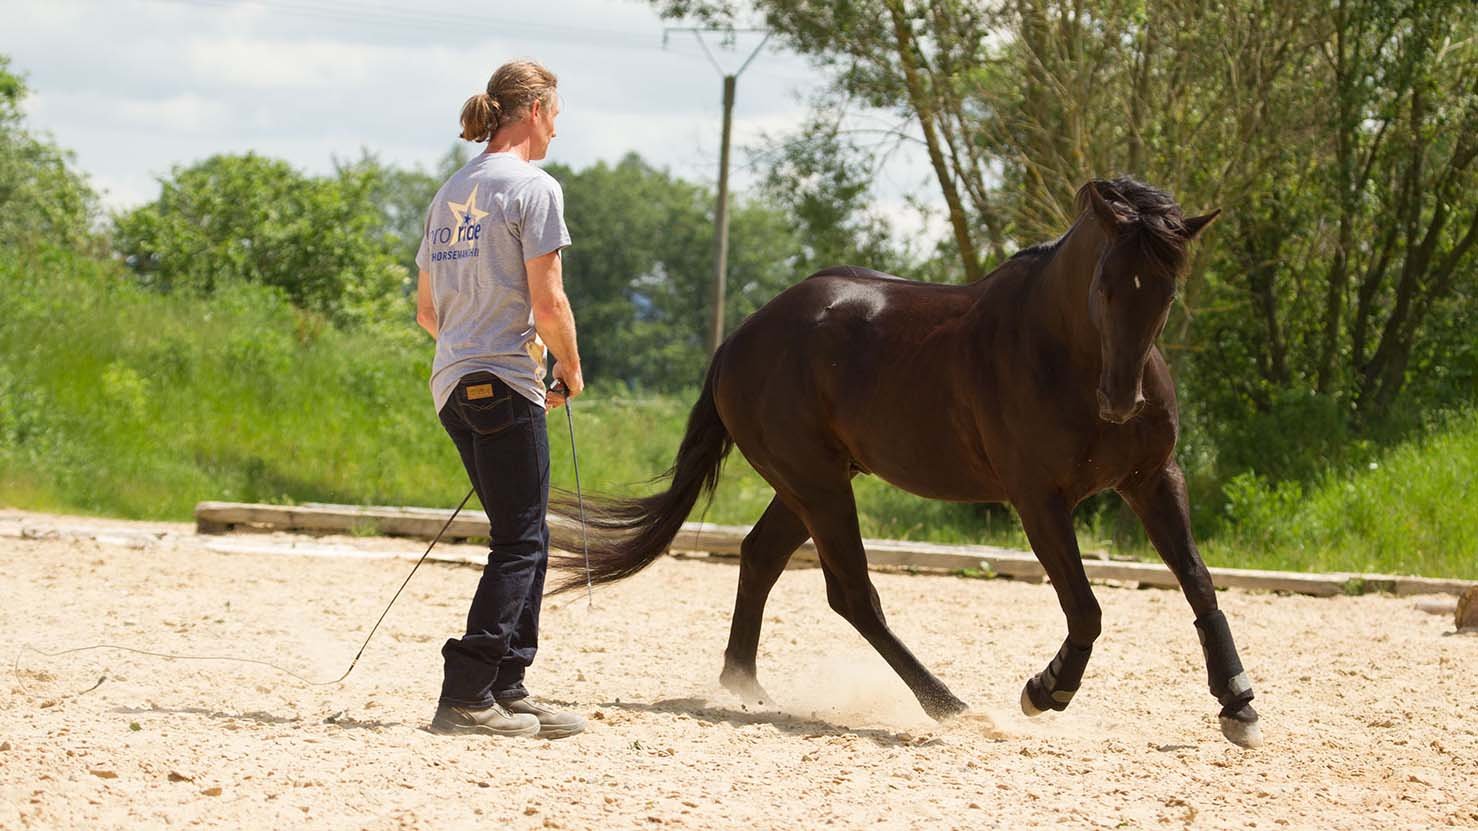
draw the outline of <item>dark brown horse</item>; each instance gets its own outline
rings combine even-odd
[[[643,499],[587,501],[593,580],[604,583],[632,575],[664,553],[701,493],[712,491],[727,451],[735,444],[777,494],[743,542],[736,603],[721,682],[748,701],[769,700],[756,679],[755,659],[765,600],[791,555],[809,537],[815,541],[831,605],[884,657],[935,719],[960,713],[966,707],[889,629],[870,578],[850,480],[870,473],[917,495],[960,502],[1011,502],[1067,616],[1067,637],[1048,667],[1027,681],[1020,702],[1027,715],[1065,709],[1077,689],[1100,626],[1100,610],[1084,571],[1071,517],[1078,502],[1109,487],[1117,490],[1139,516],[1155,547],[1178,579],[1193,611],[1224,733],[1232,742],[1251,747],[1260,742],[1252,691],[1189,526],[1185,483],[1173,455],[1179,427],[1174,383],[1154,342],[1165,324],[1190,243],[1217,214],[1186,218],[1168,194],[1129,179],[1094,180],[1078,191],[1079,218],[1059,241],[1023,250],[979,282],[967,285],[922,284],[855,267],[827,268],[790,288],[748,318],[715,353],[664,491]],[[584,585],[583,558],[556,558],[557,566],[580,572],[560,588]],[[578,538],[557,540],[565,550],[578,550]]]

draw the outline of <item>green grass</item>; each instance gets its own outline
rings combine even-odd
[[[133,285],[120,265],[52,250],[0,252],[0,504],[31,509],[185,521],[199,500],[450,506],[466,492],[465,475],[432,410],[426,383],[432,346],[410,323],[385,330],[342,333],[267,291],[241,286],[208,297],[154,293]],[[1418,442],[1392,449],[1372,469],[1331,473],[1311,489],[1238,478],[1227,487],[1232,525],[1203,546],[1209,561],[1223,565],[1478,577],[1478,507],[1471,471],[1478,468],[1478,413],[1467,413]],[[669,467],[694,395],[632,397],[596,386],[574,404],[586,491],[631,494],[651,489],[648,480]],[[1026,546],[1020,526],[1009,513],[919,499],[864,476],[856,487],[864,536]],[[731,456],[715,500],[702,517],[718,523],[750,524],[773,495],[737,452]],[[1138,533],[1124,534],[1122,517],[1103,510],[1079,521],[1084,548],[1108,547],[1154,558]],[[549,424],[555,485],[574,487],[565,420],[558,412]]]
[[[1360,571],[1478,579],[1478,433],[1478,410],[1451,416],[1442,426],[1419,439],[1391,448],[1364,467],[1349,471],[1328,471],[1310,488],[1289,482],[1272,485],[1254,477],[1238,477],[1226,487],[1233,527],[1205,547],[1208,561],[1224,565],[1316,571]]]
[[[152,519],[188,519],[197,500],[447,506],[457,503],[468,485],[458,460],[433,411],[426,384],[432,345],[410,322],[394,331],[346,333],[325,326],[271,292],[243,285],[208,297],[152,292],[133,285],[120,265],[47,250],[0,253],[0,504],[36,509]],[[694,395],[638,398],[607,394],[597,386],[575,403],[584,485],[593,492],[630,493],[651,489],[648,481],[670,465]],[[921,500],[872,481],[859,484],[863,531],[870,536],[979,541],[988,529],[975,508]],[[749,524],[756,520],[773,494],[737,453],[731,456],[717,497],[703,517],[716,523]],[[550,423],[553,482],[572,489],[574,480],[565,421],[559,413]],[[1000,521],[997,542],[1019,544],[1020,530]]]
[[[244,287],[207,298],[152,293],[133,286],[115,264],[46,251],[0,257],[0,502],[26,507],[145,518],[186,519],[197,500],[392,502],[412,504],[455,504],[463,475],[433,415],[424,384],[426,362],[407,340],[337,332],[300,313],[274,293]]]

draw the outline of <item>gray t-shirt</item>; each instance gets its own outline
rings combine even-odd
[[[545,348],[535,329],[525,262],[569,245],[571,240],[563,219],[563,189],[552,176],[511,153],[485,153],[475,157],[441,186],[428,212],[424,235],[416,260],[420,269],[429,272],[438,330],[430,385],[435,407],[439,413],[462,377],[478,370],[488,371],[540,406],[544,405]]]

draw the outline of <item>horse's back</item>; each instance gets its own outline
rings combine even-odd
[[[818,271],[780,295],[767,306],[790,307],[796,312],[809,316],[819,324],[860,321],[880,328],[874,334],[886,336],[889,325],[896,324],[905,332],[919,332],[941,316],[961,315],[968,311],[978,295],[977,286],[955,284],[928,283],[856,266],[835,266]]]
[[[834,277],[868,279],[879,279],[909,283],[915,282],[899,276],[864,267],[849,265],[837,265],[824,268],[808,276],[806,280],[825,277]]]
[[[789,288],[748,318],[725,344],[718,357],[717,404],[722,418],[746,457],[763,472],[768,462],[844,452],[854,467],[887,476],[893,466],[885,457],[925,450],[913,438],[932,446],[953,432],[947,407],[965,319],[978,296],[979,286],[922,283],[852,266],[823,270]],[[981,492],[979,477],[962,476],[935,489],[910,476],[894,482],[923,494],[946,498]],[[965,450],[950,442],[946,452],[956,458]],[[880,451],[874,448],[884,441],[893,447]]]

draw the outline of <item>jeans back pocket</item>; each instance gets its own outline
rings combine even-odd
[[[500,381],[478,381],[460,384],[455,392],[455,399],[468,426],[479,435],[488,436],[500,432],[513,424],[516,414],[512,391]]]

